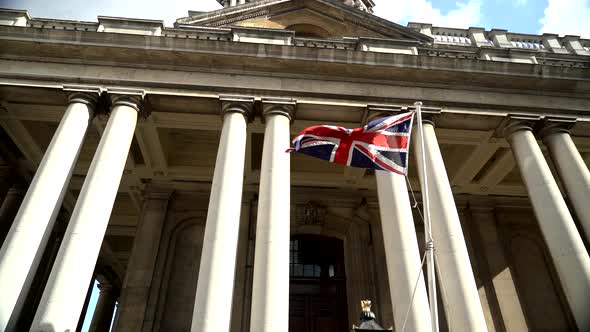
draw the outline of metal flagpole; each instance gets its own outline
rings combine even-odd
[[[430,208],[428,193],[428,180],[426,164],[426,157],[424,137],[421,108],[423,102],[415,102],[415,106],[418,126],[418,134],[420,138],[421,154],[417,156],[421,161],[423,177],[421,183],[421,187],[423,206],[424,211],[425,245],[427,265],[427,276],[429,300],[432,323],[432,332],[438,332],[439,330],[437,304],[436,283],[434,255],[434,244],[432,236]]]

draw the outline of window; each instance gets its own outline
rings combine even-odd
[[[342,251],[335,248],[341,248],[340,240],[315,236],[298,236],[290,240],[290,276],[293,278],[331,278],[344,276]]]
[[[321,267],[316,264],[306,264],[302,258],[302,254],[301,250],[302,242],[301,240],[291,240],[290,245],[290,275],[294,277],[312,277],[319,278],[321,275]]]

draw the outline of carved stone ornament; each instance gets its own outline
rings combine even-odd
[[[327,212],[325,207],[311,201],[304,205],[298,205],[296,211],[296,223],[304,225],[323,225],[325,222]]]

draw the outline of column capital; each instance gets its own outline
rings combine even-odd
[[[489,200],[489,197],[485,196],[472,196],[474,197],[469,197],[467,201],[468,207],[469,210],[473,212],[484,213],[493,213],[495,206],[494,202]]]
[[[174,192],[174,190],[175,189],[158,186],[153,185],[149,185],[145,188],[144,193],[144,198],[147,200],[169,200]]]
[[[3,165],[1,166],[0,167],[0,180],[4,178],[12,176],[14,171],[13,167],[12,167],[8,165]]]
[[[266,116],[277,114],[285,116],[291,121],[293,121],[295,116],[296,108],[296,100],[289,98],[262,98],[262,119],[264,123]]]
[[[27,189],[22,183],[18,183],[14,185],[8,190],[7,196],[8,195],[24,196],[26,193]]]
[[[498,136],[503,137],[508,139],[512,134],[516,132],[525,130],[532,131],[536,124],[541,118],[540,116],[525,114],[509,114],[500,124],[496,131]]]
[[[576,125],[577,119],[573,117],[547,117],[543,119],[542,125],[538,132],[539,137],[544,140],[548,137],[554,134],[559,133],[565,133],[569,134],[571,129]]]
[[[363,117],[362,125],[365,125],[374,120],[378,118],[390,116],[401,113],[403,111],[403,107],[398,105],[392,105],[372,104],[368,104]]]
[[[113,286],[112,284],[103,282],[99,282],[97,286],[101,294],[106,293],[108,293],[107,294],[112,292],[114,287]]]
[[[440,116],[442,114],[442,110],[441,108],[433,107],[428,107],[422,106],[421,108],[422,118],[422,122],[436,126],[436,121]],[[422,102],[418,102],[411,106],[407,107],[408,111],[415,111],[416,109],[416,104],[419,103],[422,105]]]
[[[102,92],[102,88],[95,86],[69,86],[65,85],[62,89],[66,94],[68,98],[68,103],[82,103],[87,105],[94,111],[99,98]]]
[[[144,109],[143,104],[144,99],[146,94],[144,90],[120,89],[107,89],[107,93],[109,100],[111,104],[111,109],[117,106],[126,106],[130,107],[134,109],[141,114]],[[147,117],[147,114],[142,114],[146,117]]]
[[[223,118],[227,113],[232,112],[241,113],[245,117],[248,122],[252,120],[254,113],[254,97],[242,96],[238,96],[220,95],[219,99],[221,103],[221,114]]]

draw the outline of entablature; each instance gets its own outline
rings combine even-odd
[[[100,16],[97,22],[85,22],[39,18],[31,18],[26,11],[16,10],[0,9],[0,25],[17,26],[46,30],[81,31],[109,33],[146,35],[164,38],[176,38],[262,44],[278,44],[286,46],[358,50],[379,53],[390,53],[447,57],[462,59],[475,59],[493,61],[579,67],[590,67],[590,40],[571,35],[560,37],[554,34],[537,35],[512,33],[505,30],[494,29],[487,31],[482,28],[473,28],[465,29],[438,27],[423,23],[408,23],[408,29],[433,38],[433,43],[425,43],[420,40],[385,38],[350,37],[336,38],[298,38],[290,31],[279,31],[275,29],[236,27],[209,27],[190,24],[177,23],[175,28],[164,26],[162,21]],[[508,56],[496,56],[502,52],[512,54]]]

